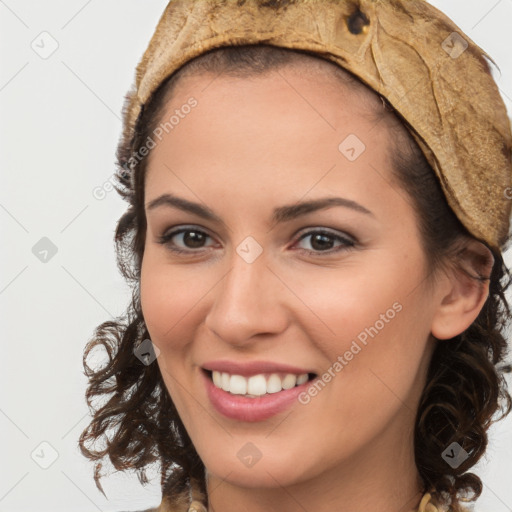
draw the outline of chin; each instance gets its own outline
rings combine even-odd
[[[298,484],[307,479],[300,465],[298,460],[285,460],[283,457],[271,458],[263,456],[256,462],[252,462],[253,465],[245,465],[238,457],[236,453],[228,456],[225,451],[222,455],[213,456],[211,460],[203,460],[207,469],[207,473],[215,476],[233,485],[248,488],[272,488],[283,487]]]

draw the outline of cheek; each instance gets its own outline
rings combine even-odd
[[[159,260],[158,255],[147,253],[144,258],[141,270],[140,289],[141,307],[144,318],[151,340],[160,349],[160,354],[156,361],[167,389],[173,401],[180,411],[186,410],[186,396],[182,396],[183,385],[190,376],[184,371],[187,354],[187,349],[193,336],[193,331],[189,322],[193,317],[193,307],[202,295],[196,286],[190,286],[190,275],[186,280],[182,272],[178,272],[177,268]]]
[[[400,286],[396,270],[388,266],[383,265],[381,260],[381,265],[349,266],[343,268],[321,269],[314,268],[307,272],[301,272],[299,276],[289,276],[288,280],[294,283],[293,290],[302,303],[297,302],[297,311],[305,310],[299,317],[308,324],[302,327],[310,332],[312,328],[316,334],[314,341],[323,345],[324,350],[336,355],[347,348],[351,340],[358,338],[363,341],[368,335],[368,329],[375,325],[379,331],[384,331],[391,323],[395,323],[401,309],[406,305],[406,285]]]
[[[176,330],[179,323],[187,314],[191,307],[200,296],[197,285],[192,287],[186,284],[186,279],[170,265],[159,262],[157,258],[150,254],[145,256],[141,269],[140,290],[141,306],[145,322],[153,341],[158,345],[163,344]]]
[[[430,330],[432,308],[428,297],[422,294],[423,287],[417,286],[423,278],[421,258],[414,259],[407,255],[379,253],[377,257],[362,268],[327,269],[323,272],[312,270],[310,275],[302,273],[299,280],[295,279],[294,291],[307,307],[300,316],[303,330],[308,333],[316,347],[323,353],[326,371],[330,368],[337,376],[343,374],[343,379],[335,379],[338,385],[348,386],[355,395],[360,395],[369,384],[369,378],[377,386],[383,386],[375,375],[381,376],[391,388],[395,386],[405,392],[412,383],[424,357]],[[344,359],[340,364],[339,355]]]

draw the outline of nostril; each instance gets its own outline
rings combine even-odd
[[[350,32],[357,35],[363,32],[366,33],[368,26],[370,22],[367,16],[361,11],[358,8],[355,12],[350,15],[347,19],[347,25]]]

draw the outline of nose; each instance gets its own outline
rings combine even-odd
[[[252,264],[247,262],[234,251],[230,269],[212,291],[213,295],[213,301],[205,320],[206,327],[225,342],[240,347],[253,343],[257,339],[261,339],[258,334],[274,337],[285,330],[288,320],[285,307],[286,293],[290,293],[274,271],[270,268],[264,251]]]

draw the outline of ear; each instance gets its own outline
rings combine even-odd
[[[494,263],[494,258],[491,251],[483,244],[474,239],[470,239],[458,254],[457,268],[452,265],[444,278],[446,286],[441,286],[440,300],[432,321],[431,332],[438,339],[449,339],[460,334],[472,324],[480,312],[489,294],[489,280]]]

